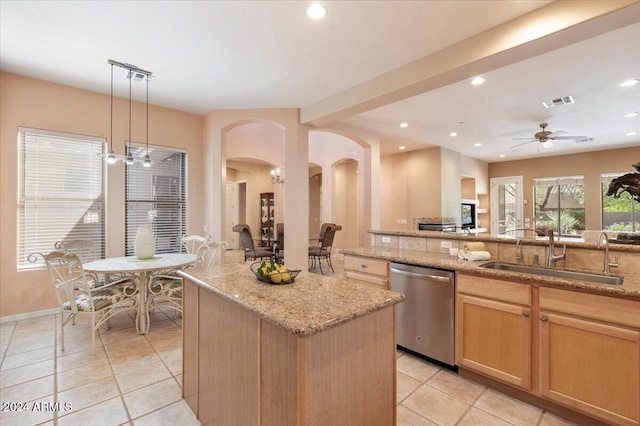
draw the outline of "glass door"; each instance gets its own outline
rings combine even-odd
[[[491,229],[492,235],[507,235],[517,237],[524,236],[523,227],[522,176],[515,176],[513,177],[491,178]]]

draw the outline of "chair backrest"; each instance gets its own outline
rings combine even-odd
[[[78,239],[74,240],[66,240],[55,242],[55,250],[74,254],[78,256],[82,262],[88,262],[100,259],[101,257],[97,250],[93,241],[85,239]]]
[[[324,237],[320,240],[320,244],[321,248],[329,250],[331,249],[336,231],[342,230],[342,225],[328,224],[324,234]]]
[[[199,235],[192,235],[186,236],[186,235],[182,237],[181,242],[182,245],[188,254],[196,254],[199,248],[203,245],[208,243],[212,241],[212,237],[208,235],[204,237]]]
[[[276,223],[276,240],[278,248],[278,250],[284,250],[284,223]]]
[[[219,246],[224,248],[222,249],[226,249],[230,246],[227,242],[223,241],[219,243],[211,242],[201,245],[196,253],[197,257],[195,263],[195,267],[208,267],[213,265]]]
[[[319,237],[319,239],[320,241],[324,239],[325,234],[329,226],[335,226],[335,224],[333,223],[323,223],[321,226]]]
[[[245,224],[235,225],[232,229],[235,232],[239,232],[240,236],[241,243],[245,251],[254,250],[254,243],[252,237],[251,231],[249,225]]]
[[[71,312],[78,313],[77,306],[75,302],[76,297],[75,290],[89,294],[91,292],[82,263],[79,257],[75,254],[63,251],[53,251],[44,257],[60,307],[62,307],[65,303],[69,303]],[[88,301],[91,305],[91,310],[94,311],[93,298],[87,297]]]

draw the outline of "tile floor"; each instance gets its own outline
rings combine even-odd
[[[122,313],[113,318],[111,330],[100,329],[95,356],[90,355],[90,327],[86,320],[65,328],[65,352],[56,349],[60,341],[56,324],[59,316],[47,316],[0,325],[0,422],[1,426],[54,425],[196,425],[200,424],[181,396],[182,362],[182,344],[180,318],[175,319],[172,312],[157,311],[152,314],[150,334],[136,335],[134,319],[127,313]],[[568,425],[572,423],[539,409],[464,379],[449,371],[419,358],[399,351],[397,361],[398,380],[397,393],[398,406],[397,415],[398,425]],[[342,276],[342,260],[340,255],[334,262],[335,273],[326,275]],[[234,261],[238,257],[231,252],[226,261]],[[28,411],[14,411],[26,407]],[[7,406],[10,402],[19,405]]]

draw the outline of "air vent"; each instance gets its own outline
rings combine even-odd
[[[563,97],[551,100],[543,101],[542,103],[544,107],[548,109],[557,106],[561,105],[572,104],[575,102],[572,96],[567,96]]]

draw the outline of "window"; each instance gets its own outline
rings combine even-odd
[[[585,227],[584,188],[584,176],[579,176],[534,179],[535,212],[534,222],[536,230],[541,233],[549,229],[562,236],[577,236]]]
[[[36,253],[46,254],[52,251],[56,242],[64,240],[85,239],[93,241],[97,256],[104,257],[104,241],[103,156],[106,143],[106,139],[24,128],[18,128],[19,156],[18,223],[18,269],[24,269],[43,264],[41,257],[36,263],[29,263],[29,254]]]
[[[606,195],[611,181],[616,178],[623,175],[625,173],[619,173],[615,174],[607,174],[601,176],[602,212],[602,230],[635,232],[640,230],[640,212],[637,211],[640,207],[639,203],[634,200],[628,192],[622,192],[619,198]]]
[[[186,232],[186,199],[185,172],[186,154],[180,151],[155,149],[149,148],[149,154],[152,160],[151,168],[145,168],[140,161],[126,167],[126,216],[125,249],[126,255],[135,255],[135,240],[138,227],[146,225],[151,226],[156,240],[156,253],[181,252],[181,238]],[[140,151],[143,157],[146,152],[144,149]]]

